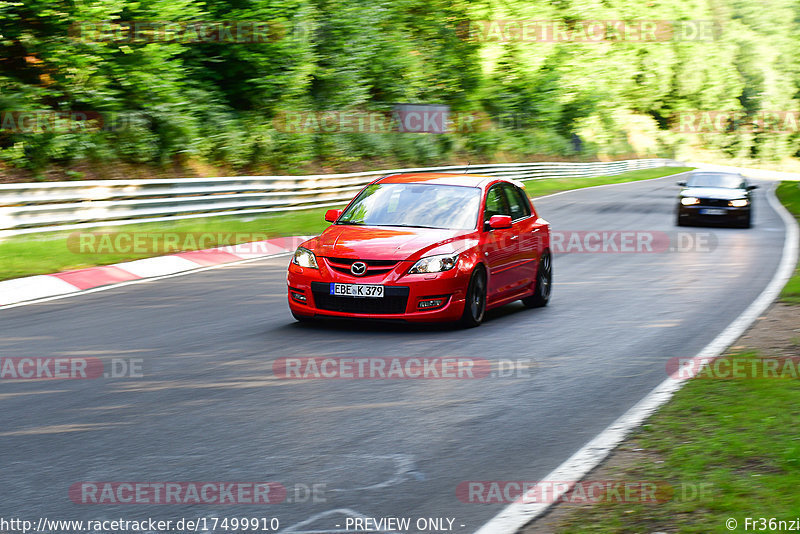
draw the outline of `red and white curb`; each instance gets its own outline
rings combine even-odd
[[[0,281],[0,307],[59,297],[94,290],[113,287],[137,281],[158,278],[200,270],[204,270],[218,266],[255,260],[294,252],[298,245],[309,237],[293,236],[196,251],[183,252],[170,255],[148,258],[110,265]]]

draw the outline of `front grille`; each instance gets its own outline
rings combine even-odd
[[[711,199],[699,198],[699,205],[705,207],[728,207],[729,200],[715,199]]]
[[[378,298],[334,296],[330,294],[330,283],[313,282],[311,287],[316,307],[322,310],[359,314],[400,314],[405,313],[409,296],[409,287],[385,286],[384,291],[384,297]]]
[[[345,258],[333,258],[327,257],[326,260],[329,266],[336,271],[347,274],[351,274],[350,266],[357,261],[361,261],[367,265],[367,269],[363,276],[367,276],[383,274],[390,272],[400,261],[394,260],[361,260]]]
[[[369,266],[392,266],[396,265],[400,261],[396,260],[363,260],[344,258],[334,258],[328,257],[327,260],[332,263],[347,265],[351,265],[357,261],[361,261],[365,263]]]

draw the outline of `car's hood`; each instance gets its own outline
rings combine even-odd
[[[707,198],[727,200],[742,198],[746,195],[746,191],[742,189],[708,187],[690,187],[681,191],[681,196],[689,196],[701,198]]]
[[[416,259],[429,252],[441,253],[460,252],[470,245],[474,238],[475,230],[456,230],[389,227],[377,227],[342,225],[332,225],[318,237],[308,242],[318,256],[341,258],[384,260],[397,260]]]

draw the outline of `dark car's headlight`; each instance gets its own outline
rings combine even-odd
[[[748,205],[749,204],[749,200],[745,198],[741,199],[738,199],[730,200],[728,204],[732,207],[744,207]]]
[[[687,206],[689,206],[699,204],[700,200],[698,198],[694,197],[682,197],[680,201],[682,205]]]
[[[409,274],[414,274],[433,273],[447,271],[453,269],[457,262],[459,254],[445,254],[426,257],[419,260],[413,265],[409,271]]]
[[[318,265],[314,253],[310,250],[303,247],[299,247],[294,254],[292,259],[292,263],[302,267],[318,269]]]

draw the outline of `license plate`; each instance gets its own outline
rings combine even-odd
[[[371,284],[350,284],[330,283],[330,294],[336,296],[362,297],[369,298],[380,298],[384,296],[384,286]]]
[[[722,209],[714,209],[708,208],[710,209],[701,209],[699,212],[704,215],[724,215],[726,214],[726,210]]]

